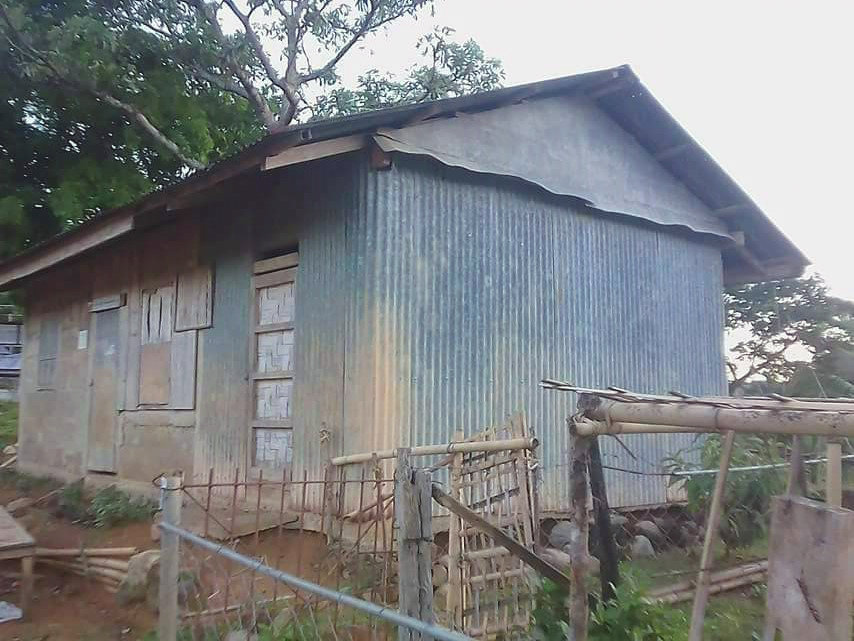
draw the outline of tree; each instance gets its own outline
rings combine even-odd
[[[0,0],[0,87],[5,99],[0,106],[0,259],[105,210],[131,202],[143,194],[181,179],[190,170],[229,156],[268,132],[279,130],[294,120],[324,117],[495,88],[503,79],[500,62],[486,57],[474,42],[456,43],[450,29],[439,30],[417,41],[422,60],[400,80],[373,68],[362,75],[354,89],[345,88],[335,74],[335,66],[368,35],[428,4],[427,0],[359,0],[354,4],[309,0],[254,0],[248,5],[226,2],[208,4],[200,0]],[[317,50],[326,55],[322,65],[312,65],[307,52]]]
[[[831,296],[821,276],[813,275],[807,277],[745,285],[728,289],[725,296],[728,330],[745,335],[731,350],[732,357],[727,364],[731,377],[731,389],[751,393],[775,392],[795,396],[854,396],[854,303]]]
[[[459,46],[449,40],[450,30],[441,30],[419,41],[422,51],[433,63],[415,67],[410,78],[400,84],[374,70],[362,77],[360,89],[352,94],[343,94],[336,68],[340,61],[369,35],[431,4],[432,0],[228,0],[78,0],[74,11],[33,0],[1,0],[0,24],[21,74],[97,100],[119,111],[158,146],[176,156],[188,167],[199,168],[205,165],[204,149],[194,149],[151,104],[154,89],[151,74],[152,59],[162,62],[166,74],[179,73],[184,77],[178,86],[190,93],[206,90],[226,93],[245,101],[267,133],[281,131],[295,119],[334,113],[338,104],[346,113],[367,106],[438,97],[494,87],[501,79],[500,64],[486,57],[472,41]]]

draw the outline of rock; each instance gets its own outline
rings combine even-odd
[[[654,522],[647,520],[636,522],[634,529],[636,533],[643,536],[651,542],[661,543],[664,539],[663,533],[661,530]]]
[[[445,584],[448,583],[448,571],[446,565],[441,562],[437,562],[432,565],[432,579],[433,587],[436,588]]]
[[[258,635],[245,630],[232,630],[225,636],[224,641],[258,641]]]
[[[631,556],[633,559],[646,558],[653,558],[656,556],[655,551],[649,539],[643,535],[636,535],[632,541],[631,546]]]
[[[610,516],[610,521],[612,529],[616,530],[619,529],[626,529],[628,522],[628,518],[621,514],[617,513],[612,513]]]
[[[31,507],[34,503],[34,500],[26,497],[22,497],[9,502],[5,507],[6,511],[13,516],[17,516],[21,514]]]
[[[562,549],[567,545],[573,542],[577,535],[577,529],[570,521],[559,521],[552,529],[549,535],[549,542],[550,546],[558,550]]]
[[[539,556],[544,560],[565,573],[569,572],[571,564],[571,556],[564,550],[560,550],[553,548],[545,548],[539,552]]]
[[[159,511],[154,517],[150,530],[150,534],[152,542],[159,542],[161,535],[161,531],[158,525],[162,520],[162,515]]]
[[[7,456],[11,456],[16,455],[18,450],[17,445],[8,445],[2,451],[3,455]]]
[[[122,605],[148,600],[150,602],[151,585],[159,582],[159,570],[160,550],[148,550],[132,556],[129,560],[127,574],[124,580],[120,583],[117,594],[117,600]]]

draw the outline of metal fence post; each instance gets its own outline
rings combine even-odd
[[[180,556],[180,542],[178,534],[166,529],[162,529],[160,538],[161,544],[159,593],[159,641],[176,641],[178,626],[178,588]],[[178,527],[181,525],[182,476],[163,476],[161,480],[161,498],[162,522]]]
[[[395,476],[395,502],[398,525],[399,593],[399,608],[402,613],[429,624],[433,624],[432,545],[432,499],[430,474],[424,470],[412,470],[409,448],[399,448]],[[427,641],[430,637],[400,626],[398,636],[399,641]]]

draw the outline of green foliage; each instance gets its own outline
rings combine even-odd
[[[854,303],[830,296],[826,285],[819,275],[744,285],[726,290],[727,330],[747,335],[732,348],[732,361],[728,363],[732,379],[731,387],[749,393],[765,394],[775,392],[796,396],[854,396]]]
[[[189,168],[198,168],[232,154],[265,134],[281,131],[294,120],[332,116],[401,103],[469,93],[497,87],[503,76],[499,62],[488,58],[474,42],[455,42],[448,28],[423,37],[417,44],[425,61],[400,80],[374,69],[362,75],[355,89],[345,88],[335,70],[339,60],[353,50],[363,49],[364,39],[429,6],[433,0],[384,0],[331,3],[321,0],[285,3],[273,0],[213,4],[204,0],[112,0],[106,3],[89,0],[47,3],[36,0],[10,0],[0,4],[0,35],[7,45],[0,50],[0,122],[0,260],[103,211],[120,206],[185,177]]]
[[[149,499],[139,496],[132,496],[112,485],[101,488],[97,491],[92,499],[89,511],[93,525],[97,527],[111,527],[122,523],[145,520],[151,518],[156,508],[155,504]]]
[[[56,511],[58,515],[74,522],[88,522],[89,518],[89,499],[85,491],[83,481],[79,480],[62,488],[58,494],[57,507]]]
[[[772,497],[784,492],[786,484],[786,469],[781,467],[744,472],[732,473],[728,476],[724,497],[722,522],[720,532],[722,540],[728,549],[747,546],[766,536],[769,521],[768,516]],[[787,445],[776,436],[747,434],[739,434],[736,438],[730,467],[745,467],[784,463],[787,455]],[[688,499],[689,509],[697,513],[703,513],[708,509],[716,479],[715,474],[689,476],[684,485]],[[700,466],[704,469],[716,469],[719,465],[722,439],[719,435],[705,437],[697,447],[700,451]],[[686,451],[666,460],[664,466],[667,471],[691,470],[695,467],[686,460]]]
[[[399,79],[375,69],[370,70],[359,77],[356,88],[339,87],[319,97],[312,109],[312,118],[325,118],[343,114],[349,114],[406,104],[478,93],[499,87],[504,77],[502,65],[497,59],[487,57],[481,47],[471,39],[461,43],[453,41],[453,29],[443,28],[419,39],[418,48],[423,60],[410,68],[406,76]]]
[[[606,604],[600,601],[590,614],[589,631],[589,641],[680,641],[687,638],[688,624],[687,616],[677,609],[649,603],[644,599],[644,592],[637,580],[629,571],[622,571],[622,583],[617,587],[614,600]],[[546,580],[538,593],[532,616],[532,637],[538,641],[562,641],[568,638],[569,624],[566,619],[566,590]]]
[[[0,450],[6,446],[17,442],[18,404],[10,402],[0,402]]]
[[[91,497],[86,491],[81,480],[63,488],[59,494],[57,512],[60,516],[98,528],[111,527],[125,523],[150,519],[156,507],[152,501],[143,497],[132,496],[112,485],[101,488]]]

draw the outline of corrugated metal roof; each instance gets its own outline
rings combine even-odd
[[[809,260],[773,224],[726,173],[667,112],[641,83],[629,66],[619,67],[501,89],[473,95],[410,105],[291,126],[279,133],[269,135],[233,157],[193,174],[180,183],[154,193],[133,204],[107,212],[57,237],[28,250],[0,264],[1,269],[35,257],[44,248],[71,238],[107,217],[130,212],[139,213],[164,207],[173,199],[208,189],[215,184],[257,168],[268,156],[302,144],[373,131],[381,127],[401,127],[413,122],[464,112],[483,111],[526,100],[555,95],[582,92],[594,100],[712,209],[727,212],[739,220],[743,219],[754,235],[748,248],[768,263],[781,262],[795,275]],[[730,260],[741,261],[738,252],[731,254]]]

